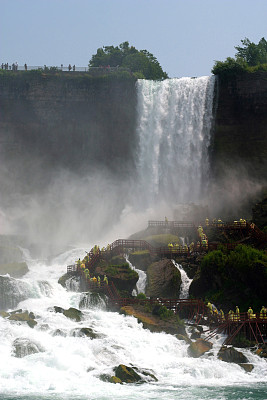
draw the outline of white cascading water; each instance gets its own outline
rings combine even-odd
[[[147,278],[147,276],[145,272],[141,270],[136,268],[129,260],[127,255],[125,255],[126,260],[130,267],[132,269],[138,273],[139,278],[136,285],[136,291],[134,288],[134,292],[133,295],[136,295],[140,293],[145,293],[146,284]]]
[[[189,288],[192,281],[192,279],[190,279],[185,271],[181,265],[175,262],[175,260],[172,260],[173,263],[176,268],[180,271],[181,275],[181,279],[182,281],[180,289],[180,293],[179,298],[182,299],[187,299],[189,296]]]
[[[152,333],[140,325],[135,318],[93,307],[82,308],[83,316],[81,322],[76,322],[53,310],[53,306],[66,308],[73,307],[78,308],[84,294],[75,291],[69,292],[58,284],[58,280],[66,271],[66,265],[72,264],[75,259],[84,253],[84,249],[77,249],[56,257],[49,265],[28,258],[29,272],[20,282],[26,283],[31,288],[27,299],[18,304],[17,308],[34,312],[38,324],[32,329],[27,324],[0,318],[0,399],[69,399],[92,399],[97,400],[118,399],[145,400],[184,399],[262,399],[266,388],[267,362],[247,350],[243,350],[255,367],[249,375],[240,367],[234,364],[226,364],[215,357],[222,342],[222,338],[216,338],[213,349],[208,356],[204,356],[196,360],[187,356],[188,344],[172,335],[161,333]],[[101,381],[98,377],[102,374],[112,374],[112,369],[121,363],[135,366],[152,372],[158,378],[158,382],[150,382],[140,385],[117,385]],[[15,357],[13,344],[16,339],[26,342],[32,343],[32,347],[39,348],[40,352],[20,358]],[[90,328],[98,336],[94,339],[76,335],[78,328]]]
[[[212,122],[213,101],[215,77],[169,79],[161,82],[144,80],[139,80],[137,84],[138,94],[138,128],[139,142],[137,167],[139,175],[139,185],[137,189],[143,205],[152,207],[157,202],[176,203],[183,203],[200,201],[209,175],[208,149],[210,142],[210,133]]]

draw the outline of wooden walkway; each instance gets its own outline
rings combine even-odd
[[[190,323],[199,324],[199,323],[210,324],[213,326],[207,333],[205,340],[209,340],[218,334],[225,334],[227,336],[223,344],[229,345],[233,342],[237,335],[241,335],[248,340],[258,343],[267,343],[267,318],[260,318],[260,314],[254,314],[254,318],[249,318],[247,313],[242,313],[237,317],[235,316],[231,317],[227,315],[222,319],[219,315],[211,315],[210,311],[204,302],[200,299],[157,298],[153,298],[139,299],[134,297],[130,298],[124,298],[120,296],[113,282],[107,284],[102,281],[100,283],[89,280],[85,275],[83,269],[74,265],[68,267],[68,273],[75,273],[80,276],[83,281],[83,286],[85,290],[101,292],[107,295],[110,306],[118,309],[125,306],[134,305],[148,305],[152,307],[156,305],[161,305],[171,310]]]

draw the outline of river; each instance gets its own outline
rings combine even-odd
[[[18,304],[17,308],[34,312],[37,323],[35,328],[0,317],[0,399],[45,399],[62,400],[66,399],[93,400],[119,399],[141,400],[156,400],[233,399],[266,399],[267,382],[267,363],[248,350],[243,351],[256,368],[249,374],[235,364],[228,364],[217,359],[216,355],[224,337],[218,337],[210,354],[197,359],[188,357],[187,352],[188,344],[166,333],[152,333],[141,326],[134,317],[120,315],[116,312],[109,312],[101,305],[82,309],[83,317],[82,322],[75,322],[54,311],[53,306],[78,308],[82,293],[68,291],[58,284],[58,280],[66,271],[66,265],[73,263],[76,258],[84,254],[85,249],[77,248],[62,254],[55,258],[49,263],[32,259],[28,252],[23,251],[30,270],[23,279],[16,281],[28,285],[28,298]],[[152,372],[159,381],[140,384],[115,384],[104,382],[99,379],[101,374],[112,374],[112,369],[120,363],[145,369]],[[21,358],[14,357],[13,343],[16,338],[29,339],[41,347],[43,351]],[[73,332],[82,327],[91,328],[97,335],[96,339],[73,336]],[[57,330],[61,331],[61,336],[56,334]]]

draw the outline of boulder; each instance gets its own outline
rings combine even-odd
[[[72,336],[79,337],[88,337],[92,339],[95,339],[99,337],[99,335],[98,335],[90,328],[82,327],[84,328],[77,328],[72,331]]]
[[[129,383],[133,383],[137,382],[142,383],[146,382],[157,381],[157,378],[150,371],[142,369],[139,369],[135,367],[131,367],[121,364],[119,366],[114,368],[115,376],[117,378],[122,382]],[[113,382],[116,383],[118,382]]]
[[[53,308],[56,313],[61,313],[67,317],[68,318],[76,320],[78,322],[80,322],[81,321],[82,313],[81,311],[75,308],[72,308],[72,307],[66,310],[61,307],[55,306]]]
[[[146,271],[148,267],[151,263],[152,262],[150,252],[147,250],[144,250],[140,251],[136,251],[129,254],[129,260],[135,268],[145,271]]]
[[[247,363],[242,364],[242,363],[237,364],[247,372],[252,372],[252,371],[254,368],[253,364]]]
[[[125,291],[125,294],[129,296],[135,288],[137,282],[139,278],[138,273],[132,269],[130,267],[128,263],[121,263],[124,259],[123,257],[119,258],[119,257],[114,258],[113,256],[112,260],[113,260],[118,264],[110,264],[111,260],[108,265],[103,266],[101,265],[97,266],[94,273],[96,277],[99,275],[102,281],[105,275],[107,275],[109,283],[113,282],[116,288],[120,291]]]
[[[79,308],[83,309],[95,307],[98,308],[105,309],[107,304],[107,298],[105,294],[100,292],[89,292],[85,293],[82,293],[81,295],[81,299],[79,303]]]
[[[81,284],[80,277],[78,276],[74,273],[67,273],[65,274],[59,278],[58,283],[69,291],[73,291],[76,292],[81,290]]]
[[[13,343],[13,355],[16,357],[20,358],[36,353],[43,352],[45,351],[41,345],[29,339],[25,338],[17,338]]]
[[[71,308],[67,309],[69,310],[64,310],[63,313],[67,318],[72,319],[78,322],[80,322],[81,321],[82,313],[80,310],[76,309],[71,307]]]
[[[125,306],[120,309],[120,313],[127,315],[131,315],[137,318],[138,322],[143,324],[143,328],[148,329],[152,332],[163,332],[175,335],[180,334],[186,336],[186,334],[183,321],[180,320],[177,315],[173,313],[166,319],[161,319],[160,316],[152,314],[152,310],[150,310],[148,305],[135,304],[131,306]]]
[[[134,369],[128,366],[126,366],[122,364],[119,365],[119,366],[114,369],[115,375],[118,378],[123,382],[128,383],[132,383],[137,382],[142,380],[141,376],[137,373],[136,373]]]
[[[180,289],[181,281],[181,276],[180,272],[174,265],[171,260],[164,259],[150,265],[147,270],[147,282],[146,293],[148,297],[179,298]]]
[[[34,314],[31,312],[26,311],[22,312],[18,312],[12,313],[11,314],[8,318],[9,320],[14,321],[25,322],[32,328],[34,328],[37,324],[37,323],[34,318],[35,318]]]
[[[209,342],[204,340],[205,339],[197,339],[196,341],[191,343],[189,346],[188,351],[188,355],[192,357],[197,358],[201,356],[205,353],[209,351],[212,347],[213,346],[212,343]]]
[[[236,350],[235,348],[231,347],[222,346],[218,353],[218,359],[219,359],[226,362],[233,363],[241,364],[248,363],[248,360],[246,356],[242,353]]]

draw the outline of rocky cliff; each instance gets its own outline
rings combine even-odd
[[[135,79],[129,76],[125,77],[107,76],[91,77],[87,74],[57,74],[29,71],[25,72],[9,73],[0,75],[0,108],[1,112],[0,125],[1,159],[18,189],[42,186],[49,181],[55,167],[67,168],[80,174],[85,173],[90,169],[99,167],[123,174],[133,167],[133,149],[135,145],[135,118],[136,100]]]
[[[214,127],[214,134],[212,142],[212,167],[215,177],[221,177],[224,175],[225,169],[238,169],[243,173],[247,173],[250,177],[267,180],[267,76],[266,72],[257,72],[244,74],[227,79],[217,79],[217,100],[216,115]]]

